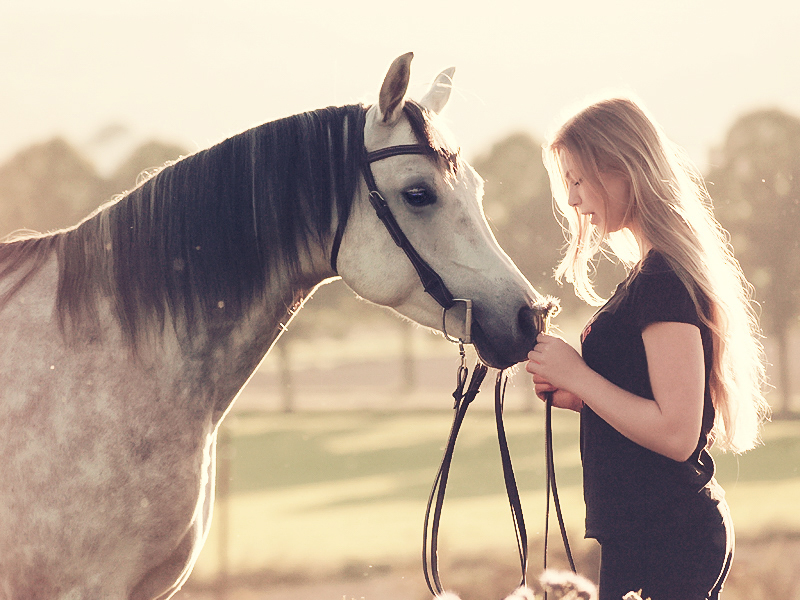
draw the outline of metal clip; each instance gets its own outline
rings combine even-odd
[[[461,302],[465,304],[464,334],[464,338],[456,338],[448,334],[446,327],[446,317],[448,308],[443,308],[442,317],[442,331],[446,339],[452,343],[465,344],[471,344],[472,342],[471,334],[472,320],[472,299],[453,299],[453,304]]]
[[[466,383],[466,379],[468,375],[468,369],[466,365],[466,354],[464,346],[461,342],[458,342],[459,346],[460,360],[460,365],[457,371],[456,383],[456,387],[453,394],[454,400],[454,409],[458,408],[460,402],[464,395],[464,388]]]

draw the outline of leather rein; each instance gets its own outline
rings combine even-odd
[[[477,361],[468,386],[464,389],[468,375],[463,345],[460,345],[461,365],[458,372],[454,400],[454,416],[444,453],[427,502],[423,531],[423,546],[422,553],[424,577],[429,590],[436,598],[446,593],[439,574],[438,546],[439,528],[445,493],[457,437],[469,406],[478,393],[489,368]],[[495,419],[504,480],[515,532],[521,572],[521,578],[516,591],[506,600],[525,600],[532,596],[527,588],[528,541],[519,492],[514,472],[503,421],[504,397],[508,378],[501,369],[497,375],[495,387]],[[566,555],[572,572],[577,573],[569,543],[558,496],[553,455],[552,432],[552,393],[546,396],[545,427],[546,501],[543,558],[543,569],[548,570],[548,541],[551,491]],[[537,326],[538,331],[547,331],[549,316],[543,313]],[[544,599],[548,599],[548,591],[544,590]]]
[[[424,521],[422,558],[424,577],[429,590],[436,598],[446,593],[439,575],[438,545],[439,528],[445,493],[457,437],[468,408],[479,391],[480,386],[489,368],[478,361],[475,366],[467,389],[464,391],[467,375],[462,346],[462,361],[454,394],[454,417],[443,456],[428,499]],[[497,375],[495,390],[495,416],[504,480],[512,515],[520,563],[521,578],[517,588],[527,588],[528,542],[520,498],[512,464],[503,422],[503,405],[507,379],[502,369]]]

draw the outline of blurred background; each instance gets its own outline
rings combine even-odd
[[[788,1],[565,2],[326,2],[169,0],[109,1],[1,0],[0,23],[0,237],[21,228],[43,231],[71,226],[109,198],[135,186],[139,174],[266,121],[323,106],[375,101],[386,68],[397,55],[413,50],[411,96],[419,99],[441,69],[456,65],[455,90],[444,116],[467,158],[486,181],[485,210],[500,243],[538,290],[561,297],[564,310],[555,323],[572,344],[590,311],[551,279],[564,238],[554,218],[540,150],[543,139],[568,107],[589,97],[620,90],[635,93],[705,175],[720,221],[730,231],[737,256],[757,293],[768,356],[774,419],[765,429],[765,446],[741,456],[718,456],[719,478],[727,490],[737,528],[737,557],[725,598],[800,598],[800,211],[800,4]],[[457,351],[452,345],[355,298],[339,281],[322,288],[309,302],[242,393],[220,434],[218,495],[213,530],[182,598],[338,598],[415,599],[427,597],[419,565],[423,512],[449,426]],[[465,599],[503,596],[517,584],[513,530],[504,494],[488,390],[476,402],[458,444],[442,529],[442,579]],[[543,413],[524,374],[514,373],[508,390],[507,425],[531,537],[532,575],[539,573],[544,506]],[[557,414],[554,426],[561,497],[581,570],[592,579],[597,573],[597,546],[584,540],[576,416]],[[609,266],[598,271],[602,291],[610,293],[620,272]],[[565,565],[556,549],[550,563]]]

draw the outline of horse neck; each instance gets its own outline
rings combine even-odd
[[[304,302],[330,274],[324,250],[307,241],[303,241],[298,251],[300,270],[292,275],[285,273],[273,274],[252,300],[245,302],[231,319],[209,319],[189,329],[184,317],[178,316],[174,321],[171,315],[166,316],[165,326],[147,331],[142,340],[134,341],[134,354],[138,353],[136,345],[143,342],[151,357],[147,362],[152,366],[154,360],[175,365],[174,376],[177,381],[189,379],[193,381],[194,394],[200,404],[212,411],[214,422],[219,421],[272,347],[278,340]],[[219,311],[224,314],[228,307],[220,303]]]
[[[299,269],[271,273],[257,286],[242,293],[225,296],[231,281],[230,273],[215,274],[202,269],[203,263],[189,264],[195,273],[213,279],[213,285],[196,285],[193,280],[183,289],[178,281],[168,282],[174,259],[158,247],[147,247],[147,240],[157,237],[159,231],[147,223],[138,223],[140,229],[150,233],[144,239],[131,235],[116,237],[110,233],[115,230],[126,233],[132,228],[126,225],[145,212],[141,192],[119,200],[72,229],[56,235],[53,241],[58,257],[57,310],[68,345],[98,339],[107,349],[128,346],[133,361],[144,371],[154,369],[163,374],[164,381],[201,411],[212,410],[216,420],[221,417],[290,321],[296,310],[321,281],[332,275],[325,249],[314,239],[299,238],[295,251]],[[152,206],[160,203],[157,191],[150,191],[147,201]],[[220,296],[212,295],[214,289],[220,290]],[[162,285],[153,285],[161,277]]]
[[[296,313],[313,290],[294,286],[283,286],[267,290],[262,301],[253,304],[230,332],[222,338],[211,340],[206,351],[201,353],[203,364],[202,372],[208,380],[204,384],[205,388],[213,391],[213,398],[210,398],[215,421],[221,419],[230,407],[239,392],[286,329]],[[191,354],[187,357],[191,360]]]
[[[69,327],[102,322],[107,315],[95,305],[105,305],[123,342],[136,348],[139,339],[182,372],[175,376],[186,377],[188,364],[205,368],[198,372],[222,402],[228,401],[252,372],[291,317],[291,308],[298,305],[324,278],[334,276],[327,258],[334,220],[346,221],[359,179],[357,167],[362,148],[363,106],[319,111],[260,126],[168,166],[132,192],[100,209],[96,214],[59,237],[58,315]]]

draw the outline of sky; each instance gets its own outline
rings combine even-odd
[[[443,115],[469,161],[489,150],[491,145],[514,131],[526,131],[540,139],[556,126],[566,110],[590,96],[632,91],[701,168],[707,167],[710,149],[721,145],[728,129],[741,114],[760,108],[778,108],[800,116],[800,3],[795,0],[666,0],[560,0],[548,3],[531,0],[417,0],[370,2],[359,0],[227,0],[217,3],[209,0],[0,0],[0,163],[25,146],[59,135],[95,156],[98,162],[114,158],[99,153],[101,133],[127,131],[128,139],[159,139],[180,144],[193,152],[257,124],[323,106],[375,101],[385,71],[396,56],[413,50],[410,96],[420,98],[441,69],[456,66],[455,91]]]

